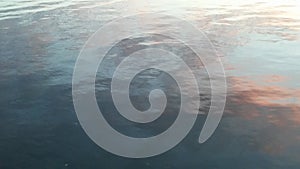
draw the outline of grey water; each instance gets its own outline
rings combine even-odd
[[[151,168],[255,169],[300,169],[300,20],[300,4],[296,0],[280,1],[255,0],[251,2],[239,2],[232,0],[206,2],[201,0],[143,1],[142,6],[135,5],[138,2],[121,0],[51,0],[10,0],[12,1],[0,1],[0,169],[47,169],[70,168],[74,169],[115,168]],[[224,65],[228,86],[227,102],[221,123],[211,138],[203,144],[198,144],[198,137],[206,117],[210,98],[209,92],[202,95],[201,100],[204,104],[194,127],[184,140],[173,149],[161,155],[144,159],[129,159],[114,155],[97,146],[85,133],[78,122],[72,101],[72,78],[74,66],[81,49],[90,36],[102,26],[115,19],[123,16],[130,12],[160,12],[179,15],[186,20],[191,22],[204,32],[213,44]],[[111,78],[100,74],[111,68],[108,61],[103,70],[99,69],[96,84],[98,104],[106,114],[107,121],[119,131],[131,136],[146,137],[160,133],[173,123],[178,109],[178,91],[174,79],[155,70],[148,70],[140,74],[132,83],[132,102],[137,109],[144,110],[149,107],[147,96],[151,90],[158,87],[165,90],[169,96],[166,112],[160,120],[148,126],[140,125],[125,121],[118,116],[109,93]],[[174,50],[194,62],[194,57],[181,44],[171,43],[163,37],[155,37],[125,39],[109,51],[112,57],[124,57],[140,49],[161,45],[167,49]],[[168,18],[161,18],[165,25],[173,21]],[[162,26],[156,28],[158,32],[168,31]]]

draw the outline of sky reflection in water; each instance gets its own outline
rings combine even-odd
[[[257,0],[250,3],[229,0],[225,1],[187,1],[183,0],[163,1],[144,1],[146,7],[136,9],[133,1],[90,1],[86,0],[64,1],[17,1],[0,2],[0,86],[1,90],[0,107],[0,168],[104,168],[208,168],[239,168],[298,169],[300,165],[300,48],[300,5],[296,0],[264,2]],[[215,134],[207,143],[201,145],[197,144],[197,138],[205,117],[201,114],[195,127],[184,141],[168,153],[149,159],[133,160],[120,158],[106,152],[94,145],[84,133],[77,121],[72,103],[71,90],[71,82],[73,67],[79,52],[88,37],[102,25],[124,14],[128,9],[140,12],[155,11],[162,11],[170,14],[175,13],[192,22],[204,31],[216,47],[217,53],[222,57],[228,78],[228,98],[223,119]],[[133,47],[157,45],[155,41],[146,42],[142,40],[135,43]],[[143,128],[130,124],[126,126],[120,124],[120,128],[133,127],[133,132],[145,132]],[[108,85],[107,79],[99,79],[104,85]],[[158,33],[164,32],[163,26],[156,29]],[[165,18],[165,25],[172,20]],[[104,86],[99,84],[99,90]],[[107,110],[111,106],[107,103]],[[137,97],[136,102],[142,98]]]

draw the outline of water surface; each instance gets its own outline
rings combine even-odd
[[[234,168],[253,169],[298,169],[300,165],[300,83],[300,24],[299,1],[270,1],[256,0],[248,3],[228,0],[211,2],[175,0],[171,1],[143,1],[143,6],[135,6],[134,1],[82,0],[49,1],[14,0],[0,2],[0,87],[1,91],[0,104],[0,169],[63,168],[181,168],[230,169]],[[81,48],[87,39],[102,25],[129,12],[161,12],[178,15],[198,26],[211,40],[224,64],[228,82],[228,96],[223,119],[212,138],[200,145],[197,141],[209,104],[209,92],[202,95],[204,105],[195,126],[185,140],[169,152],[156,157],[145,159],[128,159],[115,156],[101,149],[90,140],[79,125],[72,103],[71,86],[74,65]],[[133,82],[132,100],[137,109],[146,109],[149,105],[145,96],[150,90],[156,87],[164,89],[170,96],[169,112],[156,124],[147,127],[126,122],[114,114],[107,117],[117,129],[127,134],[142,137],[156,134],[167,127],[175,117],[174,113],[178,105],[176,85],[172,85],[172,78],[152,70],[144,72]],[[157,45],[177,52],[196,63],[193,56],[180,44],[171,43],[163,37],[140,37],[124,40],[110,52],[112,56],[123,57],[137,50]],[[100,101],[99,97],[108,95],[110,79],[101,73],[106,71],[99,71],[97,86],[98,101],[104,111],[113,111],[114,107],[109,97]],[[173,21],[168,18],[163,18],[165,25]],[[164,32],[163,26],[156,29],[158,33]],[[109,68],[109,63],[104,68]],[[134,86],[138,87],[135,91]]]

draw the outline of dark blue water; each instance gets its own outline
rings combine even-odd
[[[182,0],[167,1],[145,1],[143,8],[134,6],[134,1],[78,1],[52,1],[48,0],[36,1],[14,0],[0,3],[0,148],[0,169],[26,169],[87,168],[178,168],[231,169],[235,168],[252,169],[300,169],[300,46],[300,23],[299,2],[291,0],[287,1],[240,3],[233,1],[225,1],[213,3],[198,1],[186,2]],[[204,114],[200,115],[196,124],[188,136],[175,148],[161,155],[145,159],[127,159],[110,154],[94,144],[84,132],[77,119],[72,100],[72,75],[75,62],[82,47],[87,39],[101,26],[115,18],[125,15],[127,11],[132,12],[162,11],[166,13],[179,15],[200,27],[213,43],[224,64],[228,82],[228,93],[224,116],[214,135],[205,144],[199,144],[197,140],[206,115],[207,108],[203,107]],[[135,135],[144,135],[144,132],[156,133],[168,125],[174,116],[170,115],[161,121],[161,125],[152,126],[151,130],[129,123],[115,127]],[[147,93],[153,83],[137,79],[133,85],[139,86],[144,83],[145,90],[132,99],[137,108],[144,109],[148,104],[141,95]],[[123,43],[129,43],[135,49],[156,44],[155,39],[134,39]],[[109,79],[98,77],[98,95],[107,89]],[[141,74],[148,79],[155,78],[158,74],[151,71]],[[103,109],[110,110],[112,103],[104,101]],[[209,96],[203,95],[203,100],[209,100]],[[175,99],[171,109],[178,105]],[[172,21],[165,18],[167,24]],[[173,80],[168,80],[164,87]]]

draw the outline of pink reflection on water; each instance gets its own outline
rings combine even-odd
[[[270,123],[275,124],[281,126],[286,125],[290,122],[293,122],[295,124],[300,125],[300,89],[295,89],[282,86],[277,84],[279,82],[283,82],[287,80],[287,78],[282,76],[274,75],[269,76],[262,76],[259,78],[255,78],[255,80],[251,80],[251,78],[247,77],[231,77],[229,81],[231,85],[230,88],[235,95],[229,97],[230,102],[232,102],[241,106],[248,107],[243,110],[248,113],[242,113],[243,116],[248,119],[251,119],[259,117],[264,114]],[[267,112],[262,109],[267,108],[268,110]]]
[[[300,89],[292,89],[281,84],[288,81],[288,78],[277,75],[265,75],[258,77],[249,77],[244,76],[238,77],[230,77],[228,80],[229,84],[230,94],[227,98],[227,104],[225,112],[233,119],[238,119],[238,121],[242,121],[242,125],[238,127],[235,125],[228,129],[232,132],[236,132],[236,130],[240,130],[239,133],[249,135],[251,135],[249,145],[262,153],[274,156],[279,156],[283,154],[289,154],[290,149],[299,143],[300,137],[298,133],[300,125],[300,105],[299,101],[300,93]],[[291,155],[290,158],[294,159],[298,157]]]

